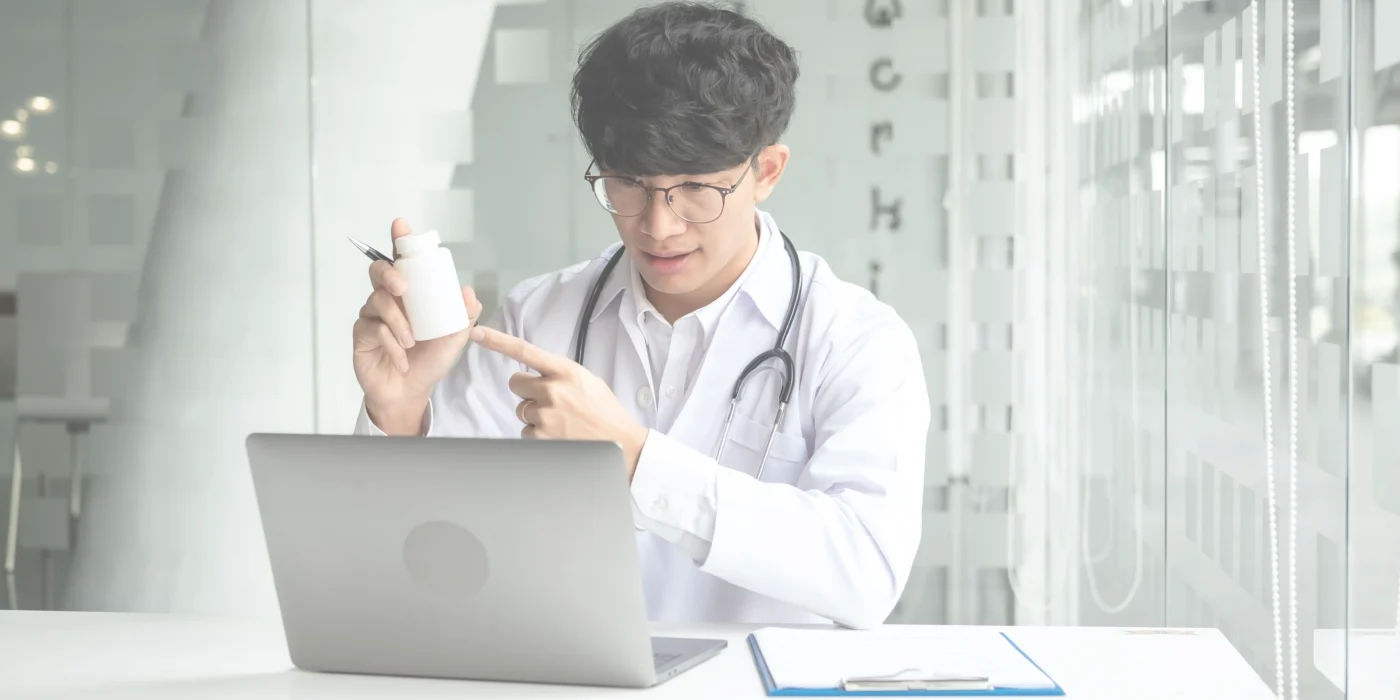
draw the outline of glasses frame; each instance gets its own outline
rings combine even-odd
[[[612,215],[627,218],[632,218],[644,214],[653,201],[655,193],[662,192],[668,207],[677,217],[689,223],[703,224],[718,220],[725,210],[728,195],[734,193],[742,183],[757,161],[757,155],[747,161],[748,165],[732,186],[726,187],[691,181],[685,181],[669,187],[648,187],[635,178],[627,176],[615,175],[590,174],[597,160],[591,161],[582,178],[589,184],[590,190],[601,207]],[[680,214],[675,208],[669,191],[684,186],[698,186],[705,187],[718,191],[721,196],[721,207],[714,218],[703,221],[691,220]],[[596,182],[605,178],[612,178],[630,181],[646,191],[647,198],[638,214],[628,215],[620,214],[608,208],[599,197]]]

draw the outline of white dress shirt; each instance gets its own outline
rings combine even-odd
[[[787,344],[796,368],[793,392],[760,481],[754,478],[775,414],[780,372],[760,370],[745,387],[720,464],[713,457],[735,379],[753,357],[771,348],[786,311],[792,284],[790,263],[772,216],[759,212],[760,247],[739,279],[716,301],[668,325],[647,299],[639,274],[626,255],[606,281],[591,319],[584,366],[607,382],[636,421],[650,429],[631,486],[639,557],[651,620],[769,623],[835,622],[858,628],[882,623],[902,593],[921,539],[923,482],[930,406],[916,340],[895,312],[864,289],[838,279],[820,256],[800,253],[805,288]],[[470,343],[453,371],[435,387],[423,426],[429,436],[518,437],[523,426],[514,413],[519,399],[506,387],[509,376],[527,367]],[[485,324],[562,355],[571,356],[575,326],[588,292],[618,242],[595,259],[519,283]],[[379,434],[362,408],[356,433]]]

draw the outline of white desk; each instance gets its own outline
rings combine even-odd
[[[75,698],[209,699],[222,698],[452,698],[760,698],[764,695],[744,639],[749,627],[723,625],[655,626],[657,635],[726,637],[730,646],[720,655],[650,690],[635,690],[323,674],[295,671],[289,662],[279,623],[144,615],[47,612],[0,612],[0,696],[52,700]],[[1070,700],[1178,699],[1265,700],[1273,697],[1266,686],[1217,630],[1196,630],[1189,634],[1132,634],[1120,628],[1006,628],[1013,639],[1065,688]]]
[[[1345,691],[1350,700],[1396,700],[1400,695],[1400,642],[1395,629],[1319,629],[1314,631],[1314,667],[1340,691]]]

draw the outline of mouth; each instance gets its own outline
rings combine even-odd
[[[652,253],[643,251],[647,264],[658,272],[671,273],[680,271],[695,251],[666,253]]]

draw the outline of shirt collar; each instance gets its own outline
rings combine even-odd
[[[711,330],[730,301],[737,293],[747,297],[775,330],[781,327],[791,292],[792,274],[780,231],[771,215],[758,210],[759,245],[754,257],[739,278],[719,299],[696,312],[706,330]],[[595,320],[620,297],[629,303],[619,304],[619,313],[636,314],[639,324],[646,310],[656,311],[645,295],[643,284],[629,254],[624,256],[605,282],[590,320]],[[600,273],[608,258],[622,246],[616,242],[605,251],[594,275]]]
[[[639,327],[644,326],[646,315],[649,313],[661,319],[660,313],[648,299],[645,292],[645,286],[635,265],[629,265],[628,286],[628,293],[632,308],[628,310],[635,316],[635,321]]]

